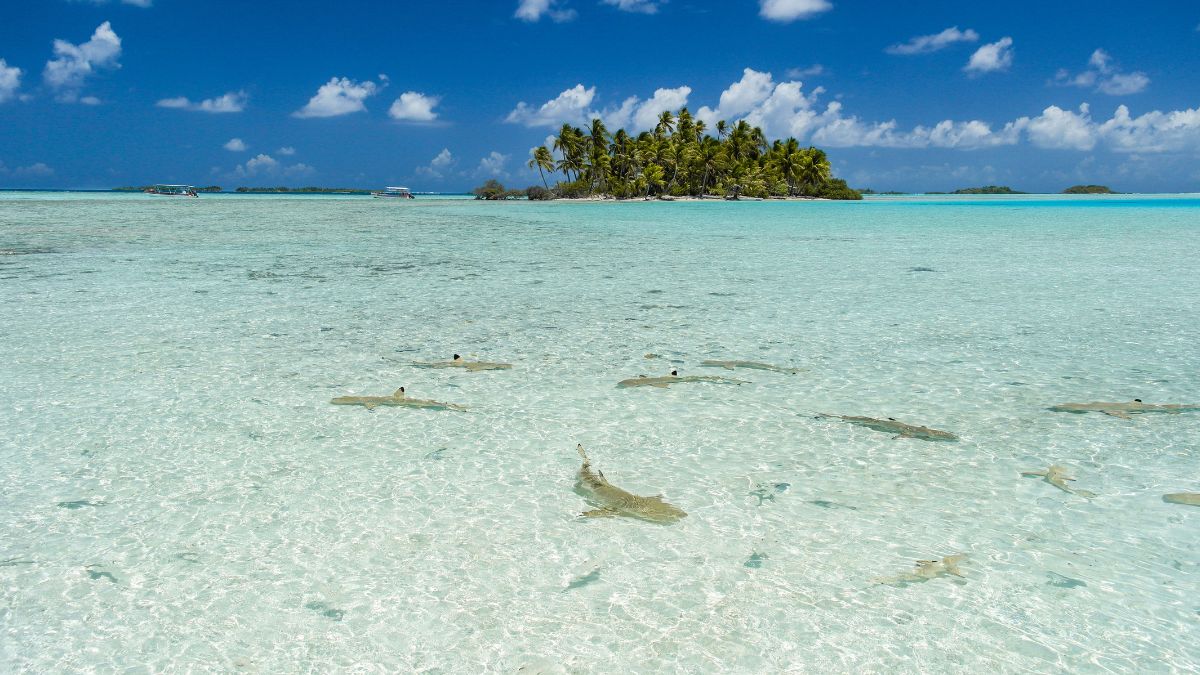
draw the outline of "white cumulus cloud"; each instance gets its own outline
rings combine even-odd
[[[595,87],[586,88],[580,83],[574,87],[563,91],[555,98],[548,101],[537,108],[533,108],[523,101],[519,102],[515,109],[510,112],[504,120],[509,123],[522,124],[528,127],[555,127],[565,123],[577,123],[583,119],[595,96]]]
[[[622,11],[649,14],[653,14],[657,13],[660,5],[667,0],[602,0],[603,4],[615,6]]]
[[[907,42],[889,46],[885,50],[888,54],[899,55],[909,55],[929,53],[938,51],[958,42],[977,42],[980,36],[972,28],[961,32],[957,26],[953,26],[936,34],[913,37]]]
[[[996,42],[983,45],[972,55],[964,69],[967,73],[978,74],[1005,70],[1011,65],[1013,58],[1013,39],[1009,37],[1004,37]]]
[[[499,177],[506,174],[505,166],[510,156],[493,151],[481,159],[476,170],[476,175],[492,177]]]
[[[314,168],[306,164],[300,163],[289,165],[284,165],[270,155],[260,154],[233,169],[231,177],[240,178],[252,178],[256,177],[271,178],[302,178],[312,175],[316,172]]]
[[[106,21],[95,30],[88,42],[77,45],[57,38],[53,44],[53,53],[57,57],[47,62],[43,74],[44,81],[52,89],[58,92],[57,96],[60,101],[74,102],[87,77],[99,69],[120,68],[118,60],[121,54],[121,40],[112,28],[110,22]]]
[[[378,86],[372,81],[357,82],[345,77],[341,78],[333,77],[330,81],[320,87],[318,91],[303,108],[293,113],[294,118],[319,118],[339,116],[367,110],[363,101],[378,92]]]
[[[1112,118],[1096,127],[1096,133],[1114,150],[1120,152],[1156,153],[1175,152],[1200,152],[1200,108],[1166,112],[1152,111],[1135,118],[1131,117],[1129,109],[1122,104],[1116,110]]]
[[[771,21],[784,22],[789,22],[802,19],[806,19],[832,9],[833,5],[827,0],[760,0],[760,16]]]
[[[296,154],[295,148],[290,146],[285,146],[277,149],[277,154],[284,156],[292,156]]]
[[[223,147],[227,150],[235,152],[241,152],[247,150],[248,147],[241,138],[231,138]],[[265,155],[259,155],[262,157],[268,157]]]
[[[422,122],[431,122],[437,120],[438,114],[432,109],[440,102],[440,97],[427,95],[413,91],[402,93],[399,98],[395,100],[389,110],[389,116],[393,119],[401,121]]]
[[[1095,126],[1091,120],[1088,104],[1082,104],[1077,112],[1062,109],[1057,106],[1048,106],[1039,117],[1028,120],[1026,129],[1031,142],[1038,147],[1050,149],[1070,149],[1086,151],[1095,148],[1097,141]]]
[[[553,21],[559,23],[570,21],[577,16],[575,10],[567,8],[561,8],[558,0],[519,0],[517,9],[514,16],[519,19],[529,22],[535,22],[540,20],[542,16],[546,16]]]
[[[251,176],[261,173],[273,173],[277,171],[279,167],[279,162],[268,154],[259,154],[238,167],[238,172]]]
[[[427,166],[418,167],[415,172],[420,175],[426,175],[436,179],[444,178],[445,173],[455,164],[455,159],[450,150],[446,148],[433,158]]]
[[[194,102],[183,96],[158,100],[156,104],[159,107],[211,113],[217,114],[224,113],[237,113],[243,111],[248,101],[248,95],[243,91],[230,92],[218,97]]]
[[[607,126],[615,128],[629,127],[634,131],[643,131],[653,129],[657,124],[659,116],[663,111],[675,111],[686,105],[692,90],[687,85],[675,88],[658,88],[649,99],[643,101],[635,96],[627,97],[619,108],[590,113],[588,117],[598,117],[604,120]]]
[[[15,97],[15,92],[19,89],[21,76],[23,71],[19,68],[15,67],[10,67],[4,59],[0,58],[0,103],[3,103],[10,99]]]
[[[1055,83],[1066,86],[1075,86],[1083,88],[1094,88],[1098,92],[1116,96],[1134,94],[1145,90],[1150,83],[1149,77],[1143,72],[1124,73],[1113,65],[1111,56],[1102,49],[1096,49],[1089,59],[1089,68],[1073,76],[1067,69],[1060,69],[1056,75]]]

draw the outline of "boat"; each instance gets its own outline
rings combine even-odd
[[[198,197],[198,192],[194,186],[186,185],[176,185],[156,184],[143,191],[147,194],[165,196],[194,197]]]
[[[416,199],[411,191],[406,187],[387,187],[381,191],[374,191],[371,193],[374,198],[388,198],[411,199]]]

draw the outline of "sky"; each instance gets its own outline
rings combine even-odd
[[[566,121],[580,126],[599,115],[610,129],[648,129],[659,110],[685,105],[700,119],[745,119],[775,138],[792,136],[828,151],[836,173],[858,188],[939,192],[973,185],[1004,184],[1020,190],[1054,192],[1078,183],[1100,183],[1128,192],[1200,192],[1200,2],[1148,0],[1135,6],[1116,0],[987,3],[838,0],[395,0],[389,2],[289,0],[0,0],[0,187],[100,188],[161,182],[224,186],[408,186],[417,191],[465,191],[491,177],[520,188],[542,181],[527,165],[531,151]]]

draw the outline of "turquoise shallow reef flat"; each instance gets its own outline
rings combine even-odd
[[[1162,501],[1165,493],[1200,492],[1200,413],[1116,416],[1049,412],[1055,403],[1100,401],[1200,403],[1200,197],[883,198],[857,203],[491,203],[353,198],[205,196],[178,200],[139,195],[0,193],[0,670],[39,672],[145,670],[465,672],[946,672],[1180,672],[1200,670],[1200,508]],[[659,495],[688,514],[669,526],[625,517],[581,518],[592,506],[575,489],[579,443],[612,484],[639,496]],[[901,438],[816,413],[899,420],[957,434],[957,443]],[[389,396],[403,385],[410,397],[464,405],[467,411],[330,405],[335,396]],[[750,381],[618,388],[619,380],[670,372]],[[467,359],[511,363],[512,370],[419,369],[410,362],[448,360],[456,351]],[[799,369],[800,373],[700,367],[703,360],[741,360]],[[1061,464],[1075,493],[1034,475]]]

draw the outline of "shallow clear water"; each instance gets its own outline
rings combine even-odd
[[[210,196],[182,201],[141,196],[3,193],[0,205],[0,669],[44,672],[85,669],[468,672],[885,671],[1196,671],[1200,661],[1200,508],[1161,502],[1163,492],[1200,491],[1200,413],[1117,418],[1048,412],[1065,400],[1200,403],[1200,198],[877,199],[863,203],[483,204],[473,202]],[[670,527],[622,518],[582,519],[576,442],[615,485],[677,504],[691,515]],[[911,441],[812,415],[818,412],[895,418],[959,433],[960,443]],[[332,396],[389,393],[404,384],[411,396],[466,404],[467,413],[330,406]],[[916,560],[965,552],[964,575],[893,588],[872,581],[911,570]],[[670,370],[744,378],[753,384],[616,389],[617,380]],[[413,369],[411,360],[444,360],[452,353],[516,364],[510,372]],[[1065,464],[1091,501],[1018,472]],[[702,359],[747,359],[805,369],[799,374],[699,368]]]

